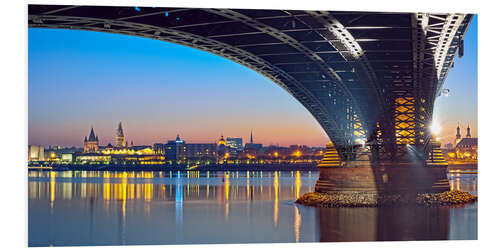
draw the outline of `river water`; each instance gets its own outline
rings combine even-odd
[[[262,243],[355,241],[477,239],[477,203],[454,208],[446,207],[339,208],[314,208],[295,204],[294,200],[306,192],[312,192],[319,172],[282,171],[272,172],[251,171],[245,172],[171,172],[158,172],[147,171],[139,172],[75,171],[56,172],[46,171],[29,171],[28,188],[28,246],[122,245],[147,244],[256,243]],[[448,175],[452,189],[477,193],[477,175],[455,172]]]

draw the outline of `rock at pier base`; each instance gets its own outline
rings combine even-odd
[[[410,204],[415,205],[458,205],[472,202],[477,200],[477,196],[472,195],[466,192],[460,191],[450,191],[439,193],[426,193],[414,195],[389,194],[381,195],[374,192],[360,192],[352,191],[350,192],[341,192],[334,194],[330,194],[314,192],[304,194],[303,196],[296,200],[297,203],[308,206],[323,207],[368,207],[385,206],[406,205]]]

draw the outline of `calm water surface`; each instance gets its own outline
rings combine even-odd
[[[163,244],[304,242],[335,241],[420,240],[477,239],[477,202],[457,208],[441,207],[353,208],[313,208],[294,204],[294,200],[304,193],[313,191],[319,172],[262,172],[258,171],[240,172],[125,172],[69,171],[65,172],[29,171],[28,192],[29,205],[28,216],[28,240],[30,246]],[[477,194],[477,175],[456,172],[449,175],[451,188]]]

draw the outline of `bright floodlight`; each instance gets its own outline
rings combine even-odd
[[[436,135],[440,133],[441,129],[441,125],[440,127],[439,123],[435,122],[433,122],[430,127],[430,129],[432,133],[432,134]]]

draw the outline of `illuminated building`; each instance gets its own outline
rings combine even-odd
[[[154,149],[149,146],[133,146],[129,147],[118,148],[114,147],[106,147],[105,149],[101,150],[101,153],[105,155],[154,155],[155,153]]]
[[[204,164],[214,163],[216,158],[217,147],[215,143],[186,143],[180,144],[177,148],[177,159],[184,163],[197,163],[195,164],[206,163]]]
[[[217,158],[218,158],[220,163],[223,163],[224,161],[228,156],[226,156],[227,153],[226,142],[222,134],[217,144]]]
[[[153,151],[164,156],[167,164],[206,164],[215,163],[217,155],[218,144],[214,143],[187,143],[183,140],[181,140],[178,134],[175,140],[169,140],[166,144],[156,143]]]
[[[121,122],[120,121],[116,132],[115,141],[115,147],[125,147],[125,138]]]
[[[73,160],[73,154],[71,153],[65,153],[61,154],[61,161],[64,162],[72,162]]]
[[[45,151],[45,160],[48,161],[58,161],[60,160],[62,155],[60,150],[51,150],[49,151]]]
[[[165,156],[161,155],[143,155],[134,154],[130,155],[111,155],[110,161],[114,164],[125,165],[160,165],[165,164]]]
[[[155,143],[153,146],[153,150],[156,155],[165,155],[165,145],[167,144],[159,143]]]
[[[477,160],[477,158],[478,138],[464,138],[460,140],[460,141],[456,146],[455,151],[456,149],[456,156],[458,159],[467,160]]]
[[[221,145],[226,146],[226,141],[223,136],[222,134],[218,142],[218,146],[223,146]]]
[[[94,152],[98,152],[99,148],[99,143],[98,138],[95,134],[92,126],[91,129],[88,139],[87,137],[85,137],[84,142],[84,151],[85,153]]]
[[[177,154],[179,151],[179,155],[184,149],[184,148],[180,146],[185,144],[185,141],[180,139],[180,137],[178,133],[175,140],[170,140],[165,144],[161,145],[157,145],[157,148],[162,148],[161,150],[165,156],[166,160],[169,164],[177,164],[182,159],[178,159]]]
[[[29,146],[28,155],[28,161],[44,161],[45,159],[44,154],[44,147],[39,145],[31,145]]]
[[[228,137],[226,140],[226,145],[229,150],[234,154],[243,150],[243,147],[242,138],[236,138]]]
[[[80,154],[76,155],[75,160],[77,163],[84,164],[105,164],[109,163],[111,159],[111,155],[106,155],[95,153],[83,153],[85,154]]]

